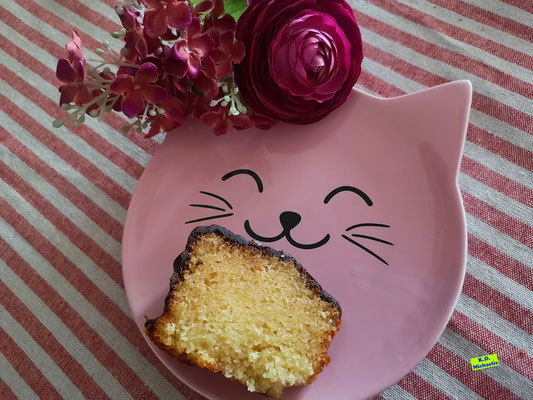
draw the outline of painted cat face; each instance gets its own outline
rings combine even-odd
[[[246,234],[253,239],[262,242],[269,243],[276,242],[284,238],[291,245],[299,249],[310,250],[326,245],[330,240],[331,234],[326,232],[320,240],[309,243],[302,243],[293,238],[292,231],[303,221],[301,216],[297,211],[285,210],[279,213],[280,233],[274,236],[265,236],[255,231],[252,227],[249,219],[245,219],[243,225]],[[231,217],[235,215],[233,206],[227,199],[217,194],[202,190],[198,192],[206,197],[202,198],[211,204],[214,200],[219,206],[195,203],[189,204],[190,207],[202,209],[213,214],[213,210],[219,213],[189,220],[184,224],[196,224],[218,219]],[[357,240],[364,239],[373,241],[388,245],[394,245],[390,242],[376,237],[351,232],[357,228],[372,227],[390,228],[390,226],[382,223],[374,223],[368,222],[351,225],[340,235],[350,243],[356,246],[387,265],[386,261],[373,251]],[[334,197],[344,192],[353,193],[359,201],[363,201],[369,208],[373,203],[369,196],[359,188],[347,185],[336,187],[324,196],[323,202],[326,206]],[[225,181],[235,176],[242,175],[249,176],[255,183],[259,194],[263,193],[264,186],[259,174],[249,169],[238,169],[229,172],[222,176],[220,180]]]
[[[409,230],[420,222],[435,222],[431,212],[448,197],[457,195],[449,191],[444,197],[442,181],[454,182],[462,146],[461,126],[464,122],[460,115],[468,98],[464,86],[448,85],[421,93],[390,100],[377,99],[357,92],[332,117],[313,125],[299,126],[280,124],[273,130],[265,132],[236,132],[220,137],[213,137],[201,125],[191,124],[170,135],[156,157],[167,158],[157,180],[173,183],[172,208],[177,217],[166,219],[167,230],[184,242],[187,235],[195,226],[217,223],[237,233],[291,253],[301,261],[309,260],[314,264],[349,264],[371,268],[397,265],[394,260],[399,254],[413,254],[419,251],[416,246],[427,239],[428,230]],[[436,96],[443,105],[456,92],[464,101],[448,112],[434,106]],[[438,229],[431,236],[439,237]]]
[[[466,228],[456,178],[468,118],[471,90],[469,82],[455,82],[422,92],[389,100],[380,99],[355,91],[344,105],[322,121],[308,126],[279,125],[267,132],[249,130],[216,137],[203,125],[193,122],[168,135],[145,171],[128,213],[123,245],[124,280],[133,314],[142,331],[145,315],[159,315],[167,292],[174,258],[183,250],[189,234],[195,226],[216,223],[236,233],[291,253],[343,307],[343,326],[329,350],[332,361],[310,388],[287,390],[284,398],[313,400],[331,398],[331,387],[370,398],[382,387],[372,386],[367,382],[395,382],[412,369],[427,354],[446,324],[462,284],[465,262]],[[165,363],[183,380],[210,398],[224,392],[229,398],[260,399],[220,376],[186,366],[154,349]],[[390,365],[401,365],[401,369],[384,368],[383,359]]]

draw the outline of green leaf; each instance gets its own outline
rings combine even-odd
[[[247,8],[247,0],[224,0],[225,13],[232,15],[235,18],[236,22]],[[192,0],[192,4],[196,5],[204,0]]]
[[[225,5],[225,9],[226,13],[231,14],[235,19],[237,21],[247,8],[247,0],[226,0],[224,1]]]

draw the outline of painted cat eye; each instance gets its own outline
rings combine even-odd
[[[351,192],[356,194],[360,196],[365,202],[368,206],[372,206],[373,204],[372,200],[370,199],[368,195],[361,190],[357,188],[350,186],[340,186],[330,192],[324,199],[324,204],[328,204],[329,201],[335,196],[340,193],[345,192]]]
[[[263,193],[263,184],[258,174],[251,170],[247,169],[237,169],[226,174],[222,177],[222,181],[226,181],[228,179],[237,175],[247,175],[252,177],[255,181],[256,182],[259,193]]]

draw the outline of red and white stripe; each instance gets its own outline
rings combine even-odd
[[[510,5],[519,9],[533,14],[533,4],[530,2],[525,1],[521,0],[501,0],[501,2]],[[517,12],[521,12],[518,9]]]
[[[0,333],[3,346],[0,358],[0,392],[3,398],[178,398],[197,399],[202,398],[168,372],[146,345],[130,315],[121,278],[120,244],[125,216],[135,185],[160,140],[146,140],[136,133],[118,134],[126,119],[110,114],[101,125],[90,121],[84,127],[53,129],[50,122],[63,115],[59,108],[55,64],[73,28],[79,31],[90,59],[112,31],[120,29],[111,0],[5,0],[0,5]],[[526,399],[533,391],[533,163],[533,2],[517,0],[401,0],[350,0],[364,36],[366,57],[357,87],[378,96],[393,97],[458,79],[471,79],[474,87],[472,111],[459,180],[467,215],[469,246],[467,274],[458,305],[443,335],[428,355],[412,372],[380,395],[379,399]],[[472,372],[468,358],[497,352],[501,366]],[[120,49],[119,41],[110,40],[114,49]]]

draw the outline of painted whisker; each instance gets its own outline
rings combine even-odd
[[[219,195],[204,191],[200,191],[200,193],[205,195],[213,197],[223,202],[231,209],[233,209],[232,205],[225,199]]]
[[[353,237],[357,237],[367,239],[372,240],[389,245],[393,245],[394,244],[385,240],[370,236],[364,235],[354,234],[350,235]]]
[[[201,204],[189,204],[189,206],[193,207],[204,208],[216,210],[224,212],[226,211],[226,209],[219,207],[207,205]]]
[[[390,228],[390,225],[374,223],[363,223],[359,224],[353,225],[347,228],[346,231],[347,232],[351,230],[359,227],[368,226],[372,226],[381,227]]]
[[[385,260],[369,249],[352,239],[345,235],[342,235],[342,237],[351,243],[357,246],[373,256],[382,262],[387,265],[389,265]]]
[[[185,222],[185,224],[187,224],[204,221],[213,219],[217,219],[227,217],[234,215],[233,213],[229,213],[225,214],[213,216],[212,216],[196,219]]]

